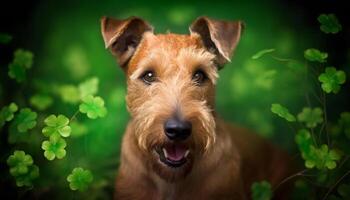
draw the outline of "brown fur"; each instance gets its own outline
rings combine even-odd
[[[154,35],[149,27],[139,35],[131,30],[130,34],[136,38],[137,45],[130,49],[128,44],[124,44],[117,38],[111,38],[116,45],[124,47],[116,49],[112,46],[111,50],[117,58],[123,57],[123,62],[127,62],[127,66],[122,66],[126,74],[127,80],[127,107],[131,115],[131,119],[127,127],[122,144],[121,162],[116,183],[116,199],[153,199],[157,200],[170,199],[250,199],[250,188],[253,181],[269,180],[274,187],[289,174],[287,156],[268,142],[244,129],[230,125],[221,120],[214,111],[215,105],[215,86],[218,76],[218,71],[217,63],[222,63],[224,59],[231,56],[240,36],[232,37],[232,45],[225,44],[225,48],[220,48],[220,43],[224,38],[218,38],[213,49],[208,48],[203,34],[192,29],[190,35],[166,34]],[[189,146],[191,151],[187,162],[178,169],[171,169],[160,162],[159,158],[153,149],[169,142],[163,131],[163,123],[175,114],[179,114],[184,119],[189,120],[192,124],[192,135],[184,142]],[[192,83],[192,75],[199,68],[206,72],[208,79],[201,87]],[[157,74],[157,82],[151,85],[145,85],[139,78],[144,72],[151,69]],[[235,34],[240,34],[240,30],[234,29]],[[237,21],[231,28],[239,26]],[[109,38],[104,37],[105,41],[112,42]],[[102,27],[107,26],[104,18]],[[215,23],[206,17],[209,23]],[[117,32],[118,37],[124,33]],[[127,27],[122,29],[127,32]],[[218,28],[223,26],[214,26]]]

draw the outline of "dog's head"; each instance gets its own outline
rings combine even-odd
[[[137,141],[148,167],[155,171],[165,180],[174,181],[184,177],[189,173],[196,161],[202,159],[204,154],[211,149],[216,140],[214,107],[215,101],[215,86],[218,76],[218,71],[225,63],[229,61],[240,38],[242,27],[241,21],[222,21],[201,17],[194,21],[190,28],[190,35],[166,34],[154,34],[151,26],[142,19],[134,17],[122,20],[103,17],[101,22],[102,26],[102,33],[106,48],[110,49],[127,76],[127,95],[126,100],[128,109],[131,115]]]

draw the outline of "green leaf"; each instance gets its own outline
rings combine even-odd
[[[57,138],[58,137],[63,136],[61,137],[66,137],[70,136],[71,131],[71,127],[67,124],[69,124],[69,120],[66,116],[62,115],[54,116],[56,115],[51,115],[45,119],[44,122],[46,125],[42,130],[42,134],[43,132],[44,136],[52,138],[53,137]]]
[[[25,50],[21,49],[17,49],[14,53],[14,58],[13,63],[19,64],[19,65],[24,67],[28,69],[32,67],[33,61],[33,56],[32,52]]]
[[[332,67],[327,67],[325,70],[325,72],[321,74],[320,75],[318,78],[319,80],[322,84],[322,88],[326,93],[330,93],[333,92],[334,94],[338,93],[341,87],[341,85],[345,83],[346,79],[346,75],[344,71],[340,70],[336,70],[336,68]]]
[[[310,132],[309,131],[305,129],[300,129],[302,130],[299,130],[295,137],[295,141],[298,145],[299,148],[302,153],[303,158],[308,157],[311,155],[311,147],[313,144],[313,143]]]
[[[339,22],[337,18],[334,14],[321,14],[318,18],[318,20],[320,24],[320,30],[324,32],[325,33],[329,34],[330,33],[335,34],[342,30],[342,26]]]
[[[282,118],[286,119],[287,121],[292,122],[296,121],[296,120],[295,116],[290,113],[288,109],[279,104],[272,104],[271,109],[272,112],[276,114]]]
[[[58,93],[63,101],[69,103],[73,104],[79,102],[80,99],[79,90],[76,86],[72,85],[63,85],[58,88]]]
[[[33,160],[31,156],[32,155],[27,154],[23,151],[16,150],[13,154],[8,157],[7,162],[8,165],[10,169],[10,174],[13,176],[17,176],[22,175],[28,173],[28,167],[32,165],[33,164]]]
[[[80,98],[82,99],[87,96],[90,95],[94,95],[98,92],[98,88],[99,80],[97,77],[93,77],[79,84],[79,88]]]
[[[304,51],[304,55],[305,59],[309,60],[310,61],[323,63],[327,61],[326,60],[328,56],[328,54],[324,52],[319,51],[318,49],[311,48],[309,49],[308,49]]]
[[[67,177],[67,181],[69,182],[69,187],[70,185],[71,190],[75,190],[84,191],[88,188],[89,184],[93,181],[93,177],[92,173],[88,170],[83,170],[85,169],[78,167],[80,168],[74,168],[71,174]]]
[[[52,105],[53,101],[53,100],[50,96],[42,94],[37,94],[35,95],[30,98],[30,102],[32,106],[33,106],[39,110],[42,111],[46,109],[51,105]]]
[[[27,108],[23,108],[23,110],[22,108],[17,116],[16,115],[15,121],[17,125],[17,128],[19,132],[26,132],[31,129],[35,127],[37,123],[36,121],[37,115],[37,113],[32,111],[31,109]]]
[[[7,44],[11,42],[12,40],[12,36],[6,33],[0,33],[0,44]]]
[[[107,113],[107,111],[104,105],[104,100],[100,97],[94,97],[90,95],[83,99],[83,103],[81,105],[80,103],[79,109],[81,113],[86,113],[89,118],[94,119],[98,118],[99,117],[104,117]]]
[[[272,199],[272,189],[270,183],[266,181],[260,181],[262,182],[257,182],[253,183],[251,188],[252,194],[252,200],[268,200]]]
[[[12,103],[7,106],[3,107],[0,111],[0,128],[6,123],[4,122],[8,122],[11,121],[14,117],[14,113],[18,110],[18,106],[14,103]]]
[[[270,53],[275,51],[275,49],[265,49],[263,50],[262,50],[258,52],[251,57],[253,59],[257,59],[265,55],[266,54]]]
[[[16,178],[16,185],[19,187],[28,186],[28,187],[32,186],[32,181],[38,177],[39,177],[39,168],[35,165],[33,165],[28,167],[28,173],[14,177]]]
[[[65,148],[66,146],[66,142],[63,138],[57,137],[50,137],[50,140],[43,141],[41,148],[44,150],[44,155],[49,161],[56,159],[54,158],[62,159],[64,156],[65,158],[66,152]]]
[[[304,107],[301,113],[299,113],[297,117],[300,122],[304,122],[308,128],[314,128],[319,124],[323,122],[323,112],[321,108],[316,108],[312,109],[308,107]]]
[[[25,80],[26,79],[26,75],[25,68],[22,66],[16,63],[10,63],[9,65],[9,69],[8,74],[10,78],[14,79],[18,82],[21,82]]]

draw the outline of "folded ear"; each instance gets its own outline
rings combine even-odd
[[[101,30],[105,45],[106,48],[110,49],[111,53],[116,57],[118,62],[121,67],[124,67],[132,57],[145,32],[149,31],[153,32],[153,27],[148,24],[147,22],[140,18],[135,17],[131,17],[127,19],[122,20],[106,17],[102,17],[101,22]]]
[[[200,35],[203,42],[206,48],[213,53],[217,54],[216,59],[217,64],[221,67],[229,61],[240,39],[241,33],[243,29],[243,22],[239,21],[226,21],[209,19],[208,17],[199,17],[194,21],[190,27],[191,34],[196,33]]]

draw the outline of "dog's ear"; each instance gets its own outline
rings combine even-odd
[[[230,62],[230,58],[232,55],[240,39],[241,34],[244,26],[243,22],[239,21],[225,21],[209,19],[208,17],[199,17],[191,24],[190,28],[191,35],[195,33],[199,34],[206,48],[210,51],[216,54],[216,61],[220,69],[225,63]]]
[[[133,55],[137,47],[141,40],[144,33],[148,31],[153,32],[153,27],[147,23],[147,22],[140,18],[135,17],[131,17],[127,19],[122,20],[106,17],[102,17],[101,22],[101,30],[105,45],[106,48],[110,49],[111,53],[116,57],[119,65],[124,68]]]

